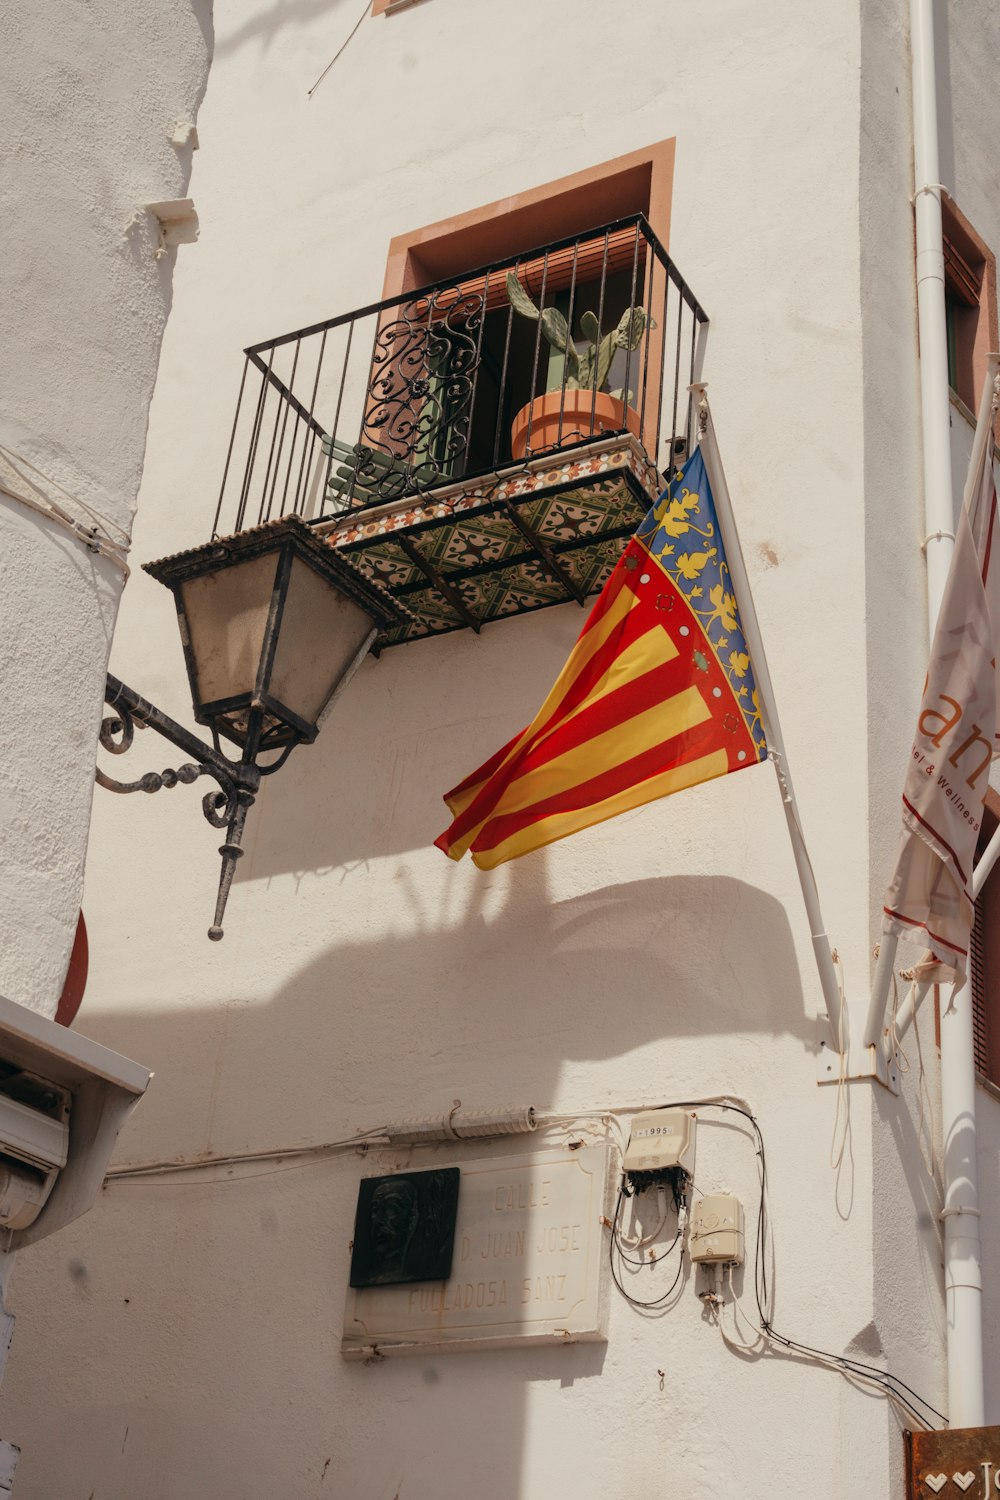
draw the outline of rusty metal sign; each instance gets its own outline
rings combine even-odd
[[[908,1500],[1000,1500],[1000,1426],[905,1433]]]

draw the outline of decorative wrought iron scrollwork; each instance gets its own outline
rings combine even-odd
[[[227,827],[235,815],[238,804],[238,788],[231,782],[226,786],[217,772],[205,768],[207,774],[214,774],[220,782],[220,790],[206,793],[202,800],[203,815],[212,826],[221,830]]]
[[[146,772],[137,780],[130,782],[119,781],[109,776],[98,767],[96,771],[96,780],[103,788],[119,794],[127,794],[140,791],[151,794],[165,788],[171,789],[179,784],[191,785],[203,775],[211,776],[219,783],[219,789],[206,794],[202,800],[202,810],[207,821],[214,827],[220,829],[226,828],[234,816],[238,805],[238,789],[235,783],[215,767],[187,762],[175,768],[166,768],[161,772]],[[129,744],[109,746],[104,736],[104,725],[113,721],[105,720],[102,726],[101,743],[113,753],[122,754]]]
[[[117,755],[127,752],[133,743],[135,722],[129,710],[123,705],[116,710],[115,714],[102,720],[99,735],[100,744],[111,753]]]
[[[383,324],[376,335],[361,442],[355,450],[356,489],[383,501],[391,501],[414,489],[428,489],[450,477],[467,450],[485,299],[484,291],[461,291],[452,286],[402,304],[393,320]]]
[[[98,784],[117,794],[150,793],[196,782],[202,776],[212,777],[218,786],[202,798],[202,812],[211,826],[227,833],[220,849],[222,867],[214,922],[208,934],[215,941],[223,936],[222,920],[236,864],[241,855],[242,832],[248,810],[253,804],[262,772],[252,763],[257,746],[239,762],[230,761],[214,746],[204,742],[118,680],[109,676],[105,699],[114,712],[102,721],[99,736],[100,744],[113,755],[125,754],[132,746],[136,728],[150,728],[184,751],[199,758],[159,772],[150,771],[131,782],[118,781],[97,767],[95,773]],[[272,771],[286,758],[284,754],[267,769]]]

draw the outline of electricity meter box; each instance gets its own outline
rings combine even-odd
[[[641,1113],[633,1118],[630,1137],[623,1163],[623,1169],[633,1190],[640,1191],[649,1186],[669,1184],[677,1196],[693,1176],[695,1155],[696,1115],[684,1110],[654,1110]]]
[[[692,1214],[690,1228],[689,1251],[692,1262],[697,1263],[742,1265],[744,1258],[744,1216],[742,1203],[732,1194],[715,1194],[696,1201]]]

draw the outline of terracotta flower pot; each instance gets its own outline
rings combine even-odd
[[[589,437],[626,428],[636,436],[640,434],[639,413],[630,407],[626,409],[622,400],[603,392],[594,393],[590,390],[567,389],[554,391],[536,398],[518,412],[511,429],[512,454],[516,458],[523,457],[527,448],[529,432],[532,452],[538,452],[579,442]]]

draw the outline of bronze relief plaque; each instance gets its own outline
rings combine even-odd
[[[445,1281],[451,1275],[461,1169],[453,1167],[361,1179],[359,1188],[349,1286],[355,1289],[427,1281]]]

